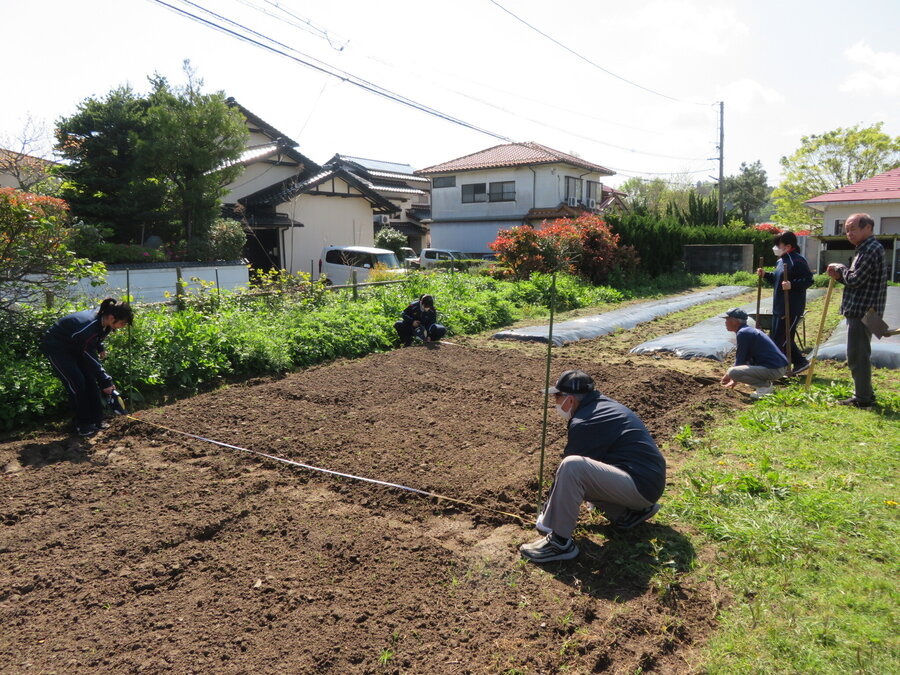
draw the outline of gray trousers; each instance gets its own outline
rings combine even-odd
[[[778,379],[784,376],[787,370],[787,366],[774,369],[761,366],[745,365],[730,367],[726,374],[737,382],[744,383],[757,388],[767,387],[771,386],[773,381]]]
[[[867,403],[874,401],[875,397],[871,379],[871,332],[865,325],[860,318],[847,318],[848,333],[847,344],[847,360],[854,382],[855,396],[859,401]]]
[[[552,490],[543,513],[543,524],[560,537],[571,538],[579,515],[580,507],[583,501],[590,501],[610,520],[616,520],[629,509],[642,510],[652,505],[638,491],[631,477],[621,469],[586,457],[573,455],[563,459],[557,470]]]

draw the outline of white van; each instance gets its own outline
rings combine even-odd
[[[466,256],[462,252],[443,249],[429,248],[423,248],[420,254],[419,258],[420,268],[441,267],[449,268],[452,262],[466,260]]]
[[[349,284],[351,280],[351,271],[356,271],[356,280],[359,284],[367,279],[372,269],[377,265],[383,265],[389,272],[401,274],[406,271],[399,262],[395,253],[389,250],[371,247],[357,246],[328,246],[323,249],[319,264],[319,275],[326,277],[329,283],[336,285],[342,285]]]

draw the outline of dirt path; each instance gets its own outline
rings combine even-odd
[[[47,433],[0,444],[0,672],[377,673],[597,672],[690,673],[694,647],[709,630],[721,599],[713,590],[686,581],[661,598],[649,543],[655,538],[686,572],[695,556],[688,533],[664,524],[650,524],[623,535],[599,521],[585,524],[582,553],[575,562],[539,568],[519,561],[517,545],[536,536],[533,529],[499,511],[533,518],[542,414],[544,365],[540,352],[467,344],[414,348],[321,366],[278,379],[227,388],[140,414],[144,420],[317,466],[401,484],[475,503],[478,508],[295,468],[169,433],[149,424],[123,419],[88,444]],[[744,404],[744,396],[708,383],[719,363],[686,373],[647,358],[627,358],[611,338],[556,351],[553,373],[577,366],[593,374],[604,391],[637,411],[660,442],[666,442],[686,423],[699,428],[717,414]],[[563,423],[552,419],[545,477],[552,477],[562,445]],[[669,450],[670,463],[678,465],[678,450]]]

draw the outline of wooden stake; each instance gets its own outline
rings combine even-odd
[[[835,283],[835,279],[830,277],[828,287],[825,299],[817,335],[815,347],[813,351],[806,377],[805,389],[807,393],[809,392],[815,363],[819,347],[821,340],[828,309]]]

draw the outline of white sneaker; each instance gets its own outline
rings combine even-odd
[[[756,390],[750,394],[750,399],[758,400],[774,392],[774,386],[770,386],[766,387],[761,387]]]
[[[538,531],[544,534],[551,534],[551,529],[545,525],[543,522],[544,514],[543,510],[538,516],[535,524]]]

